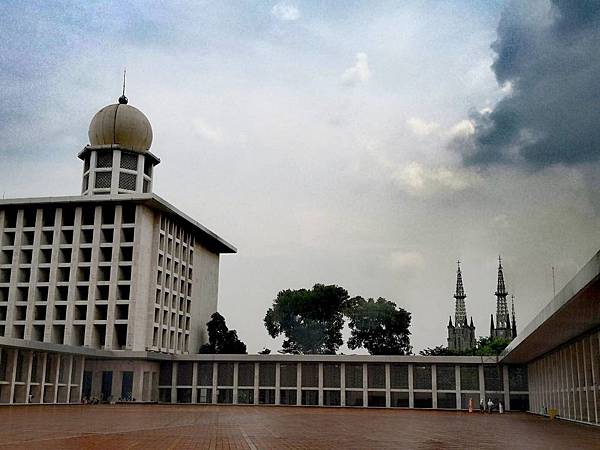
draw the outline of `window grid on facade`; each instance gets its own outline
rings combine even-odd
[[[132,275],[132,243],[126,239],[112,238],[122,230],[132,229],[135,225],[135,205],[127,205],[129,224],[117,223],[115,213],[121,206],[107,203],[95,206],[54,206],[14,208],[0,212],[5,217],[0,227],[0,261],[10,265],[0,269],[0,335],[43,342],[99,348],[118,349],[126,348]],[[95,235],[99,237],[100,245],[97,249],[97,257],[92,262],[92,244]],[[118,267],[114,280],[111,274],[111,265]],[[114,313],[109,315],[109,304]],[[99,221],[94,221],[97,214]]]
[[[189,353],[191,322],[191,305],[193,277],[193,250],[194,242],[192,234],[185,228],[168,217],[164,215],[159,220],[159,243],[157,261],[157,277],[155,315],[155,320],[153,330],[153,349],[175,353]]]

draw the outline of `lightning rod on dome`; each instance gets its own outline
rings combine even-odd
[[[122,95],[118,100],[120,104],[127,104],[128,102],[128,100],[126,96],[125,97],[126,78],[126,68],[124,68],[123,79],[123,84]]]

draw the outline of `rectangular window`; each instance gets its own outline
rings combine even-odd
[[[472,390],[477,391],[480,389],[479,384],[479,367],[476,365],[471,365],[467,366],[460,366],[461,388],[462,391],[468,390]]]
[[[111,179],[112,175],[111,172],[96,172],[95,177],[95,188],[102,189],[110,188],[111,184]]]
[[[288,389],[282,389],[280,392],[280,404],[283,405],[296,405],[297,403],[297,392],[294,388],[294,390]]]
[[[456,393],[437,393],[437,407],[443,409],[456,409]]]
[[[318,364],[312,364],[302,363],[302,387],[318,387]]]
[[[385,392],[381,391],[369,391],[368,394],[368,406],[371,407],[385,407],[386,405],[386,397]]]
[[[297,387],[297,363],[280,363],[280,385],[283,387]]]
[[[347,388],[363,388],[363,368],[362,364],[345,364],[345,380]]]
[[[414,407],[417,408],[431,408],[433,407],[432,396],[431,392],[415,392],[414,395]]]
[[[431,365],[414,365],[414,389],[431,389],[432,385],[432,374]]]
[[[254,386],[254,363],[238,363],[238,386]]]
[[[436,365],[436,372],[437,390],[456,390],[455,367],[452,365]]]
[[[137,178],[135,174],[133,174],[121,172],[119,175],[119,188],[122,189],[126,190],[135,191],[136,189],[136,184]]]
[[[113,156],[113,152],[111,151],[105,151],[101,152],[97,152],[97,158],[96,167],[101,168],[111,168],[112,166]]]
[[[368,376],[368,388],[385,388],[386,381],[385,380],[386,375],[385,374],[385,364],[367,364]]]
[[[341,392],[338,390],[324,390],[323,393],[323,402],[325,406],[340,406],[341,404]]]
[[[361,391],[348,391],[348,389],[345,393],[346,399],[346,406],[363,406],[363,392]]]
[[[323,364],[323,386],[326,388],[340,388],[340,376],[341,372],[339,364]]]
[[[259,370],[259,385],[267,387],[275,387],[275,373],[276,367],[274,363],[260,363]]]
[[[499,365],[493,365],[491,366],[484,366],[484,373],[485,391],[503,391],[503,382],[502,367]]]
[[[204,403],[202,404],[212,403],[212,389],[210,388],[199,388],[197,391],[197,403]]]
[[[311,406],[317,406],[318,404],[318,399],[319,395],[317,390],[302,390],[302,405]]]
[[[121,151],[121,156],[120,167],[124,169],[137,171],[138,158],[138,155],[134,153],[122,152]]]
[[[275,404],[275,389],[260,389],[259,392],[259,404]]]
[[[218,363],[218,386],[233,386],[233,373],[234,367],[233,363]]]
[[[404,407],[408,408],[409,406],[409,393],[407,392],[391,392],[391,407]]]
[[[254,402],[254,390],[252,389],[239,389],[238,392],[238,403],[241,404],[253,404]]]
[[[222,404],[229,404],[233,403],[233,389],[223,389],[219,388],[218,390],[217,388],[217,403]]]

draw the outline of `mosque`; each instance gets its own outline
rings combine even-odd
[[[509,319],[501,262],[498,271],[496,323],[491,325],[491,336],[510,336],[514,339],[501,357],[448,356],[294,355],[198,355],[199,347],[206,342],[206,322],[217,309],[220,256],[237,252],[234,246],[153,192],[153,182],[159,159],[151,150],[153,131],[149,120],[122,95],[117,103],[104,107],[90,120],[89,142],[78,155],[82,163],[81,193],[77,196],[0,199],[0,404],[69,404],[96,398],[104,402],[187,403],[406,408],[466,409],[488,398],[510,410],[524,410],[544,414],[555,408],[561,418],[596,424],[600,424],[600,311],[597,300],[600,292],[600,251],[551,301],[546,308],[516,336],[515,318]],[[459,266],[457,280],[454,346],[473,345],[474,326],[466,322],[465,294]]]

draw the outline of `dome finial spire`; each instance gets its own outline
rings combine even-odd
[[[123,86],[122,95],[118,100],[119,104],[127,104],[128,102],[128,100],[126,96],[125,97],[126,78],[126,68],[124,68],[123,81]]]

